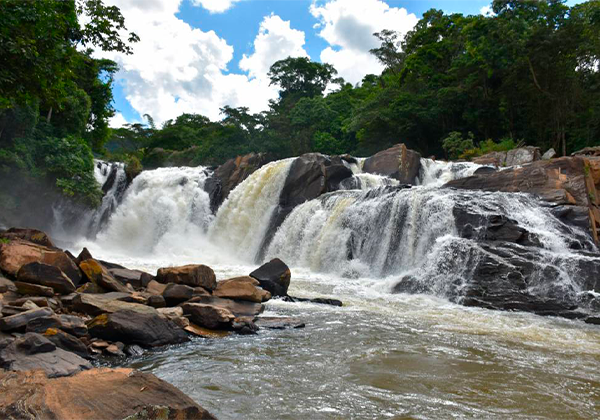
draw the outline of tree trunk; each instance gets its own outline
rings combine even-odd
[[[47,115],[46,120],[47,123],[49,124],[51,120],[53,108],[51,106],[50,108]]]

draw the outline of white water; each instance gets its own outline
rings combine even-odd
[[[108,191],[106,191],[99,207],[93,214],[90,219],[88,226],[88,231],[92,236],[98,233],[102,228],[108,219],[115,211],[125,191],[126,185],[126,180],[125,165],[119,162],[115,163],[110,163],[99,160],[94,160],[94,175],[96,180],[101,187],[104,186],[112,172],[116,172],[114,178],[112,185]]]
[[[442,161],[425,158],[421,158],[421,167],[419,175],[417,179],[417,185],[421,185],[439,187],[453,180],[467,177],[473,175],[476,170],[485,166],[469,162],[452,162]]]

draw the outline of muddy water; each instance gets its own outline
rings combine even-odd
[[[294,269],[290,294],[305,297],[327,296],[342,299],[346,305],[341,308],[301,303],[268,302],[265,315],[298,317],[306,321],[306,328],[290,330],[262,330],[255,336],[232,336],[222,339],[196,339],[191,343],[150,354],[131,363],[133,367],[153,373],[178,387],[221,419],[246,418],[250,419],[451,418],[547,418],[592,419],[600,416],[600,327],[569,320],[462,307],[431,296],[389,295],[386,280],[353,280],[319,276]],[[248,267],[232,266],[217,270],[218,278],[248,273]],[[138,261],[137,267],[152,270],[154,265]]]

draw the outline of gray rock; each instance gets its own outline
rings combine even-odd
[[[557,156],[557,155],[556,151],[552,148],[551,148],[542,155],[541,159],[544,160],[549,160]]]
[[[34,309],[10,316],[6,316],[0,319],[0,331],[12,331],[21,329],[25,327],[31,321],[35,319],[45,317],[51,316],[55,313],[49,308],[41,308],[39,309]]]

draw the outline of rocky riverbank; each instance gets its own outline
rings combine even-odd
[[[265,303],[274,296],[286,298],[291,276],[289,268],[280,260],[270,261],[246,276],[217,281],[214,271],[204,264],[162,268],[154,275],[96,259],[85,249],[76,257],[56,247],[46,233],[37,230],[13,228],[0,233],[0,396],[0,418],[129,418],[144,419],[165,418],[192,419],[213,417],[174,387],[150,375],[126,369],[95,368],[99,361],[112,360],[114,364],[127,356],[139,356],[147,349],[187,342],[194,336],[216,338],[229,334],[253,334],[261,328],[303,328],[302,320],[282,318],[259,318]],[[317,303],[340,304],[342,302],[317,300]]]

